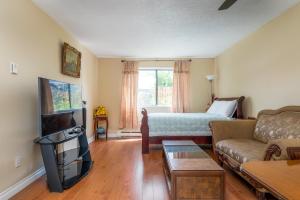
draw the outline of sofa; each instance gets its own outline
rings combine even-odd
[[[254,160],[262,160],[266,161],[271,160],[277,160],[300,159],[300,106],[287,106],[289,107],[284,107],[277,110],[264,110],[258,113],[257,119],[249,120],[217,121],[210,122],[210,127],[212,132],[213,146],[214,152],[218,160],[221,165],[225,164],[248,181],[251,182],[241,171],[241,164],[247,162]]]

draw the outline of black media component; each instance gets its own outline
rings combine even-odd
[[[34,142],[40,145],[42,155],[47,176],[47,181],[50,192],[62,192],[71,187],[87,175],[92,166],[93,162],[90,154],[89,147],[86,135],[86,109],[81,100],[81,91],[80,87],[75,85],[47,79],[39,78],[40,113],[40,133],[41,137],[36,138]],[[77,146],[72,148],[64,149],[64,144],[72,140],[77,140]]]

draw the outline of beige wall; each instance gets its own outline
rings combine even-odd
[[[37,129],[37,77],[40,76],[84,85],[84,95],[89,104],[88,107],[88,134],[91,135],[92,122],[91,120],[92,112],[91,108],[95,106],[97,100],[95,95],[97,88],[97,58],[77,42],[51,19],[34,5],[30,0],[11,0],[0,2],[0,25],[1,29],[0,38],[0,92],[1,96],[0,101],[0,186],[0,192],[32,173],[43,165],[38,145],[33,144],[33,140],[38,136]],[[64,41],[79,49],[82,53],[82,78],[78,79],[62,75],[61,72],[61,46]],[[18,64],[19,75],[13,75],[9,74],[9,64],[12,60]],[[17,155],[22,156],[22,166],[17,169],[14,165],[14,160]]]
[[[122,72],[122,66],[121,59],[110,59],[100,58],[98,63],[99,99],[99,103],[107,107],[109,114],[110,127],[110,131],[116,131],[118,128],[118,126],[120,111]],[[191,112],[201,112],[205,110],[206,106],[209,101],[209,83],[206,79],[206,75],[214,73],[214,59],[193,59],[191,66],[191,79],[190,77],[191,85],[190,90],[191,96],[191,100],[190,104]],[[167,67],[165,66],[173,67],[174,62],[164,61],[155,62],[151,61],[138,62],[140,67]]]
[[[114,131],[118,129],[119,115],[120,106],[121,98],[121,93],[122,71],[122,64],[120,59],[99,59],[98,64],[98,83],[99,89],[98,93],[99,95],[99,99],[98,103],[102,105],[106,106],[109,116],[109,129]]]
[[[277,108],[288,105],[300,105],[300,93],[299,93],[300,79],[300,3],[292,8],[282,15],[267,24],[251,35],[217,57],[216,62],[216,67],[219,75],[218,84],[218,92],[220,96],[231,96],[244,95],[248,98],[245,104],[246,111],[249,116],[256,116],[257,112],[263,109],[270,108]]]

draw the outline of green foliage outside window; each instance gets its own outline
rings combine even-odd
[[[157,74],[158,72],[157,76],[158,74],[158,86],[161,87],[172,87],[173,85],[173,72],[171,71],[158,71]]]
[[[140,70],[139,75],[139,81],[138,100],[138,104],[140,107],[149,106],[171,106],[172,102],[173,77],[173,71],[171,70],[160,70],[151,69],[147,70]]]

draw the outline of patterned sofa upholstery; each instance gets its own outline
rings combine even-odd
[[[221,165],[224,163],[236,172],[242,176],[244,175],[240,171],[241,163],[248,162],[254,160],[283,160],[299,158],[300,153],[300,106],[290,106],[275,110],[264,110],[259,113],[256,120],[244,120],[222,121],[214,121],[210,122],[210,127],[212,131],[213,139],[213,145],[214,151]]]

